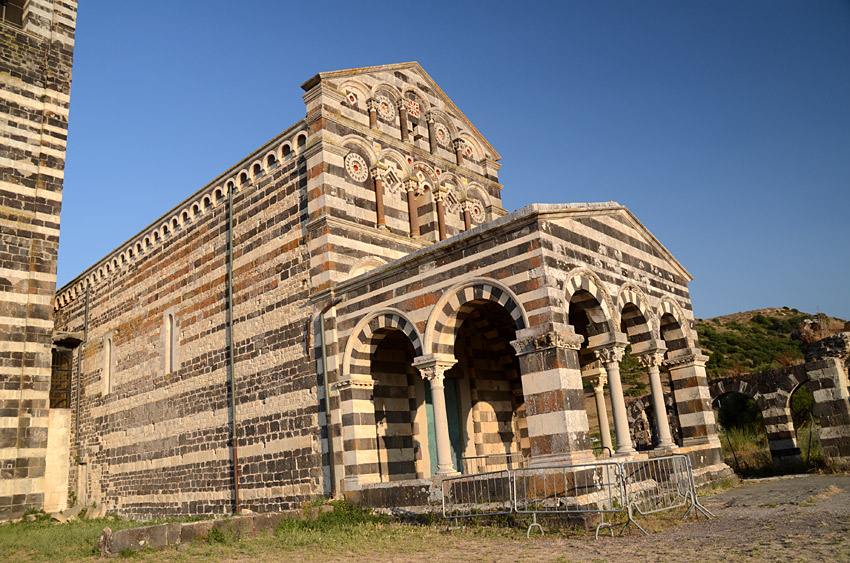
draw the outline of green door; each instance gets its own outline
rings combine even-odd
[[[462,441],[456,379],[444,379],[445,397],[452,461],[455,469],[461,471]],[[426,411],[427,415],[429,452],[432,476],[436,472],[437,466],[436,440],[431,390],[429,381],[425,380]]]

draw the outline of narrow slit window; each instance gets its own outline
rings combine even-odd
[[[103,373],[103,394],[106,395],[112,392],[112,384],[111,386],[112,372],[113,342],[111,337],[105,337],[103,345],[103,365],[102,369]]]
[[[175,352],[174,348],[175,326],[174,316],[171,314],[167,314],[165,318],[165,334],[164,338],[165,342],[165,372],[168,373],[175,371]]]

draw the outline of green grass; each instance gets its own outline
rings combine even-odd
[[[801,452],[801,458],[802,464],[798,466],[787,466],[783,468],[776,468],[770,452],[766,434],[763,427],[754,426],[736,427],[721,429],[718,435],[722,445],[724,460],[738,475],[746,478],[765,477],[785,473],[791,473],[816,470],[823,470],[826,466],[823,455],[816,437],[808,424],[800,428],[797,434],[797,445]]]
[[[0,525],[0,552],[5,561],[73,561],[96,555],[97,540],[105,526],[115,530],[136,527],[142,524],[137,522],[109,519],[90,520],[58,524],[53,523],[47,518],[41,518],[33,523],[25,521]]]

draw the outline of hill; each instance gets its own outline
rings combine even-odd
[[[706,367],[709,378],[774,369],[803,362],[806,342],[844,330],[845,320],[827,316],[821,313],[814,315],[786,307],[762,309],[731,314],[708,319],[697,319],[697,329],[700,347],[710,358]]]

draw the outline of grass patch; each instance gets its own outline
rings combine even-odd
[[[0,552],[6,561],[71,561],[96,555],[97,539],[107,525],[114,530],[136,527],[141,524],[135,522],[107,519],[73,522],[65,524],[53,524],[48,518],[39,518],[34,522],[22,522],[0,525]]]

